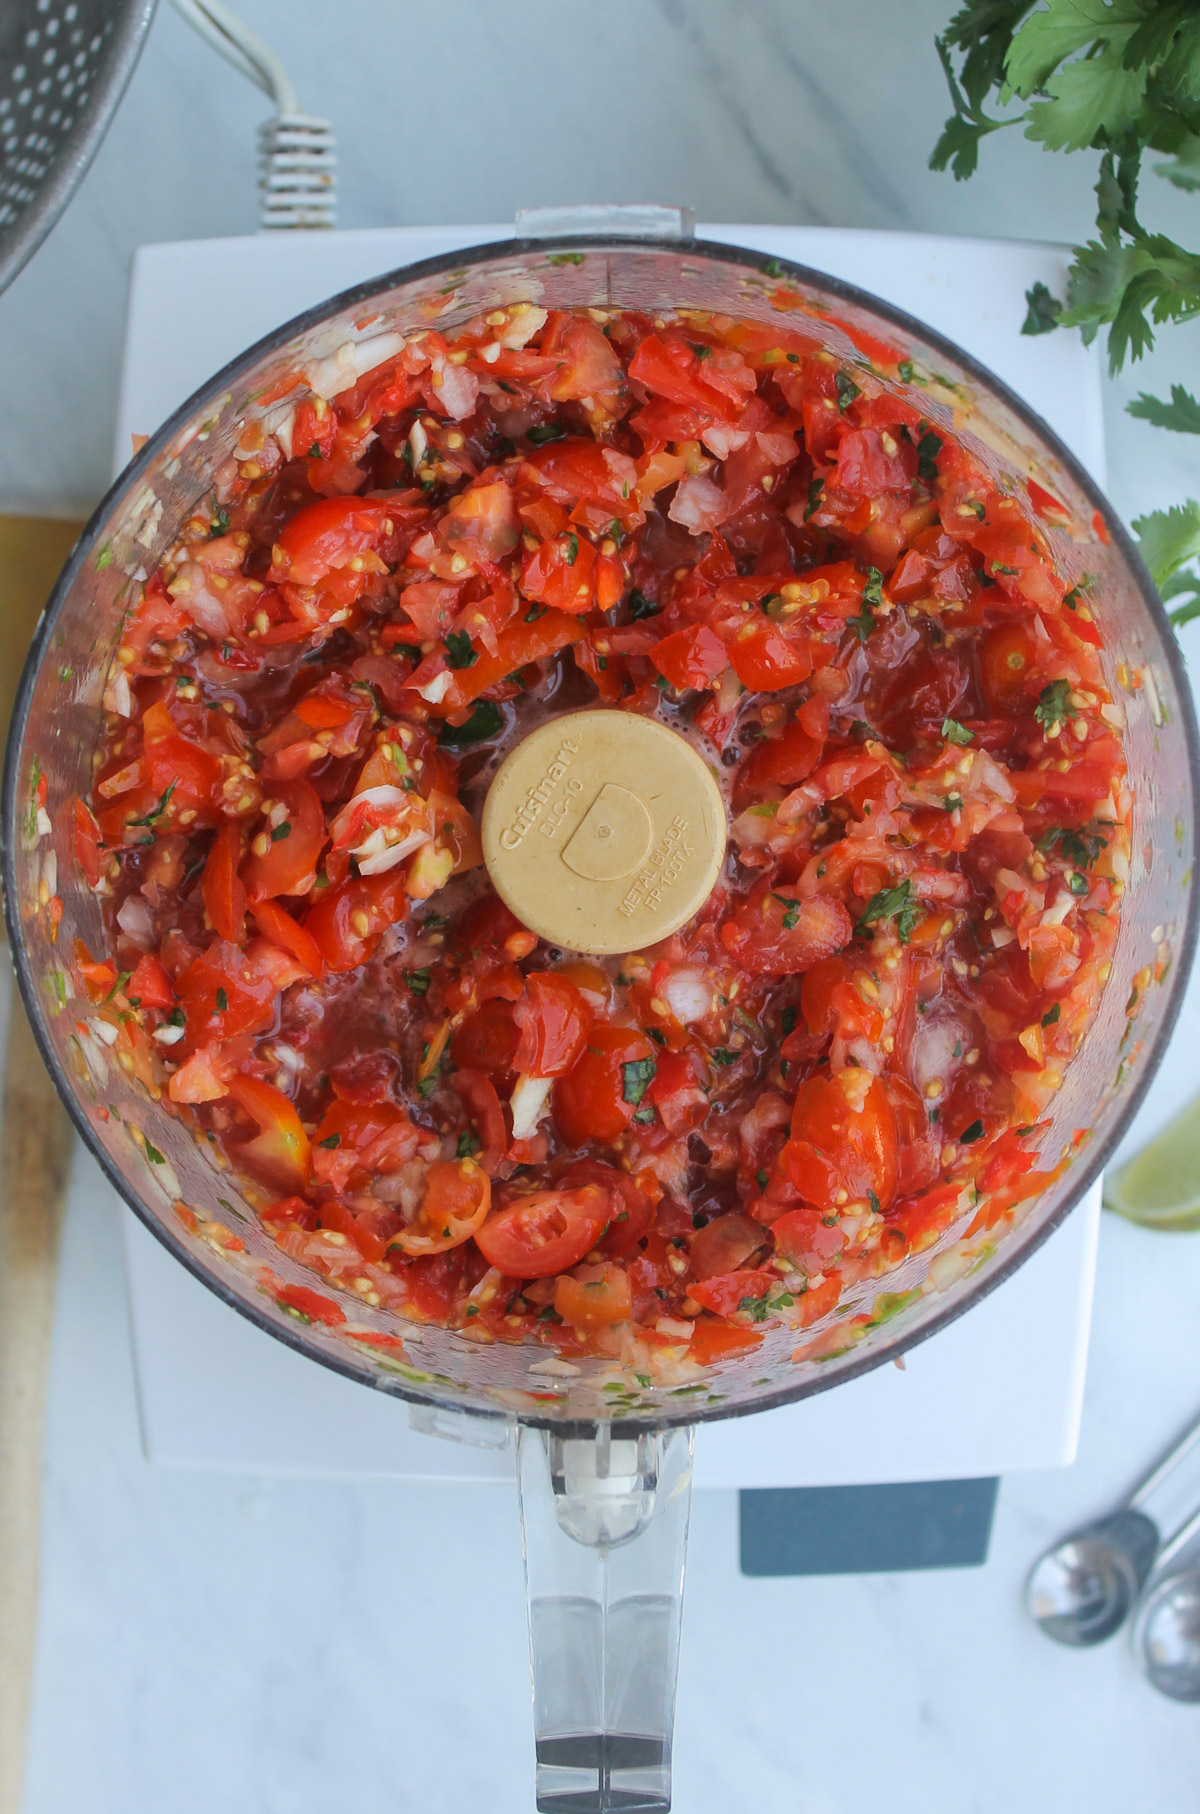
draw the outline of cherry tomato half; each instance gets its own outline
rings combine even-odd
[[[580,1262],[594,1247],[609,1221],[610,1201],[608,1194],[596,1184],[573,1190],[539,1191],[513,1201],[489,1217],[475,1233],[476,1244],[489,1264],[505,1275],[517,1279],[553,1276]]]

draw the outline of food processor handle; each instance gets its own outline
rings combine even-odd
[[[608,1424],[574,1436],[523,1427],[518,1431],[517,1454],[530,1642],[539,1814],[585,1808],[602,1814],[617,1810],[669,1810],[671,1803],[671,1752],[694,1442],[692,1428],[615,1434]]]

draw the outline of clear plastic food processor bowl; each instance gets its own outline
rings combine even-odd
[[[699,243],[679,210],[581,210],[520,218],[517,238],[389,273],[299,317],[237,358],[182,407],[135,458],[94,514],[59,581],[28,661],[13,722],[3,798],[6,906],[20,987],[47,1062],[81,1133],[117,1190],[164,1245],[220,1298],[295,1350],[373,1389],[410,1402],[418,1426],[490,1445],[516,1441],[525,1535],[539,1809],[664,1809],[670,1806],[670,1751],[694,1423],[744,1415],[827,1390],[892,1358],[974,1305],[1037,1249],[1098,1174],[1141,1098],[1172,1025],[1193,945],[1196,735],[1190,695],[1166,617],[1128,536],[1083,470],[1037,416],[970,358],[901,312],[832,278],[731,246]],[[904,1307],[840,1353],[796,1363],[794,1331],[769,1327],[761,1349],[714,1366],[702,1385],[645,1388],[598,1359],[567,1367],[540,1348],[477,1345],[441,1328],[403,1324],[347,1294],[343,1326],[298,1322],[259,1281],[262,1267],[296,1284],[309,1279],[260,1230],[236,1185],[182,1125],[113,1063],[111,1049],[89,1029],[89,1000],[73,964],[76,939],[104,946],[98,900],[76,875],[67,802],[89,791],[106,672],[131,598],[230,455],[244,422],[262,418],[285,373],[383,331],[458,324],[520,299],[555,307],[701,308],[796,327],[822,340],[843,362],[870,362],[871,336],[903,350],[932,424],[958,435],[1010,486],[1033,476],[1067,508],[1063,526],[1042,524],[1064,575],[1088,583],[1112,691],[1127,713],[1126,749],[1133,793],[1133,852],[1115,961],[1095,1022],[1049,1111],[1043,1159],[1070,1161],[1050,1189],[984,1236],[965,1241],[960,1227],[880,1282]],[[363,1331],[403,1335],[403,1358],[357,1339]],[[43,902],[59,895],[63,922],[52,940]],[[242,1251],[222,1246],[224,1229],[242,1237]]]

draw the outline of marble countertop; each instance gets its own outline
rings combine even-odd
[[[79,1161],[67,1220],[49,1407],[42,1614],[25,1814],[291,1814],[320,1804],[372,1814],[515,1814],[532,1806],[527,1672],[516,1505],[494,1489],[258,1478],[149,1468],[138,1443],[116,1203]],[[987,143],[980,177],[963,186],[924,167],[947,103],[931,41],[952,0],[738,0],[525,0],[520,8],[409,0],[240,0],[241,13],[281,54],[307,107],[339,127],[343,225],[506,219],[521,205],[582,199],[682,199],[705,219],[852,225],[1050,240],[1077,237],[1090,221],[1094,159],[1049,157],[1012,134]],[[1041,1640],[1019,1607],[1023,1574],[1043,1543],[1121,1490],[1200,1399],[1200,1236],[1155,1237],[1105,1218],[1080,1459],[1071,1469],[1006,1479],[987,1567],[958,1573],[767,1582],[737,1574],[735,1495],[696,1495],[677,1727],[676,1808],[694,1814],[752,1805],[766,1814],[847,1814],[869,1805],[904,1814],[1029,1814],[1086,1807],[1090,1814],[1182,1814],[1197,1803],[1200,1716],[1157,1697],[1138,1678],[1123,1640],[1078,1656]],[[266,105],[163,8],[121,114],[65,218],[0,304],[6,358],[0,378],[0,507],[67,513],[97,498],[107,482],[129,257],[137,243],[253,230],[253,130]],[[1200,447],[1127,419],[1122,406],[1139,389],[1200,380],[1196,328],[1163,336],[1159,352],[1107,390],[1110,490],[1125,516],[1200,490]],[[1141,1120],[1142,1131],[1194,1091],[1200,985],[1192,985],[1176,1060]],[[1193,204],[1167,193],[1151,206],[1179,230]],[[1200,1468],[1176,1492],[1200,1496]]]

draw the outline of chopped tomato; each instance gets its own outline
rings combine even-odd
[[[280,811],[268,817],[252,841],[250,853],[242,867],[242,880],[251,903],[281,895],[305,893],[312,887],[318,858],[328,839],[321,801],[311,785],[303,779],[272,783]]]
[[[556,1281],[554,1307],[563,1322],[579,1330],[593,1330],[628,1321],[632,1314],[632,1295],[628,1273],[622,1267],[611,1262],[604,1262],[598,1265],[577,1267],[574,1273],[561,1276]]]
[[[638,1030],[612,1026],[594,1026],[575,1065],[556,1081],[553,1096],[555,1117],[568,1143],[575,1148],[590,1142],[612,1144],[632,1122],[656,1068],[653,1043]]]
[[[552,973],[535,973],[527,976],[525,994],[512,1012],[521,1034],[512,1061],[516,1071],[539,1077],[558,1077],[571,1070],[584,1049],[593,1017],[591,1010],[578,989],[569,981]]]
[[[231,943],[240,945],[244,942],[247,893],[237,871],[241,858],[241,831],[235,822],[226,822],[217,833],[206,861],[201,884],[204,905],[210,921],[219,936]]]
[[[539,1191],[514,1199],[494,1213],[476,1232],[476,1243],[491,1267],[514,1278],[539,1278],[553,1276],[578,1263],[595,1245],[609,1221],[609,1198],[599,1186],[586,1185],[576,1190]]]
[[[181,1110],[270,1204],[261,1227],[293,1263],[354,1290],[373,1313],[447,1325],[477,1343],[527,1341],[641,1370],[669,1387],[698,1367],[749,1356],[773,1326],[832,1325],[793,1352],[800,1362],[868,1339],[870,1290],[960,1222],[969,1236],[994,1228],[1049,1182],[1033,1139],[1089,1028],[1114,961],[1131,847],[1130,795],[1099,582],[1066,590],[1048,536],[1071,526],[1044,487],[1003,476],[958,435],[895,344],[779,282],[762,323],[698,309],[552,308],[535,301],[434,317],[328,399],[292,369],[272,388],[272,424],[245,423],[213,500],[162,524],[164,558],[130,594],[88,797],[60,798],[43,772],[28,802],[38,930],[53,940],[63,913],[64,859],[93,894],[107,934],[97,957],[76,940],[66,1003],[163,1104]],[[646,807],[668,806],[616,878],[630,949],[597,957],[543,941],[501,902],[483,860],[480,819],[490,781],[519,739],[548,719],[595,707],[653,716],[703,754],[727,807],[728,847],[710,897],[670,924],[697,827],[644,777]],[[566,851],[605,777],[574,762],[531,788],[527,850]],[[334,1302],[259,1273],[277,1303],[358,1341]]]
[[[849,1201],[875,1203],[886,1210],[895,1195],[898,1169],[898,1143],[895,1113],[882,1080],[859,1068],[847,1068],[828,1077],[816,1072],[800,1086],[793,1111],[790,1140],[782,1151],[788,1178],[806,1201],[826,1213],[842,1208]]]
[[[312,1159],[310,1143],[293,1104],[280,1090],[262,1081],[243,1075],[230,1081],[230,1095],[258,1125],[259,1132],[252,1140],[238,1144],[239,1157],[248,1168],[285,1193],[302,1189],[308,1181]]]

